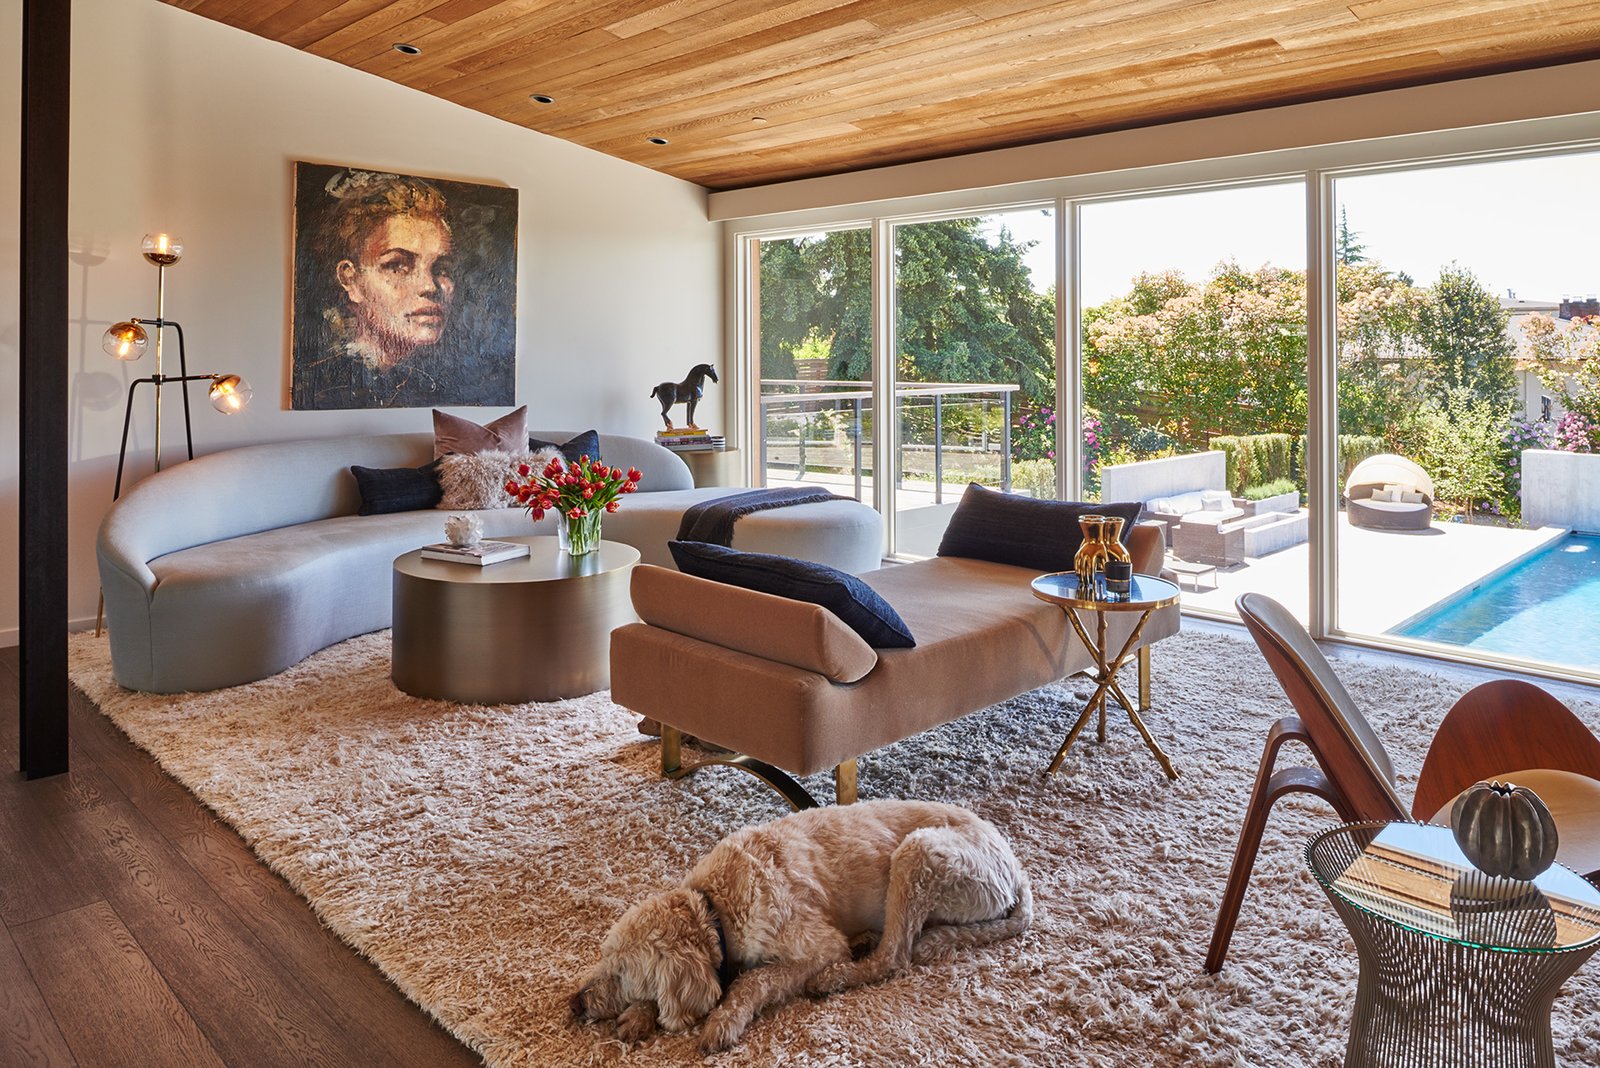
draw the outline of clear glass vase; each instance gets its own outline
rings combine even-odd
[[[575,519],[562,515],[557,526],[560,549],[572,556],[582,556],[599,549],[601,541],[601,520],[604,513],[597,511]]]

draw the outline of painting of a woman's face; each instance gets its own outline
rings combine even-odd
[[[447,327],[455,285],[452,275],[452,234],[443,221],[434,215],[403,214],[387,216],[363,237],[353,258],[341,259],[336,268],[337,279],[351,306],[356,325],[355,348],[385,369],[408,357],[415,348],[439,342]]]
[[[516,398],[518,192],[510,188],[303,161],[295,165],[295,252],[292,302],[291,399],[295,410],[323,410],[457,406],[505,406]]]

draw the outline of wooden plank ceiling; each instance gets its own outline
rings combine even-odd
[[[1272,105],[1600,56],[1600,1],[1574,0],[947,0],[165,0],[178,7],[496,116],[714,189],[734,188]],[[418,56],[395,51],[396,42],[417,46]]]

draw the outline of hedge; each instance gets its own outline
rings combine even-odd
[[[1272,433],[1240,436],[1217,436],[1209,439],[1210,449],[1223,451],[1226,457],[1226,475],[1227,487],[1234,496],[1241,496],[1247,487],[1290,478],[1292,474],[1291,463],[1291,439],[1288,434]]]

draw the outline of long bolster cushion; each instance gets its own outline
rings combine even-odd
[[[812,604],[719,583],[659,567],[641,564],[633,568],[631,593],[635,611],[645,623],[729,649],[815,673],[839,683],[854,683],[868,674],[878,662],[878,653],[828,609]]]

